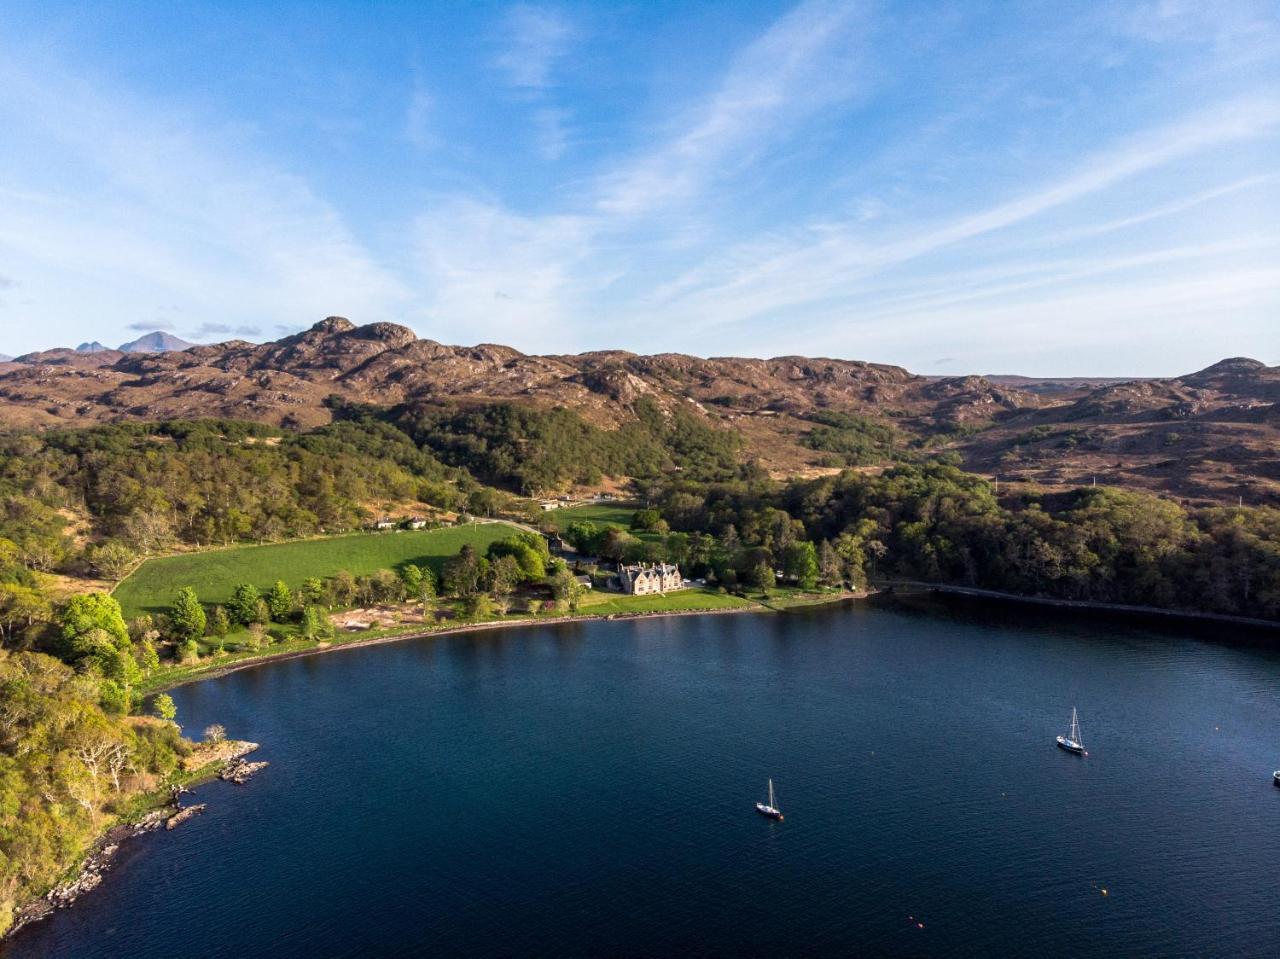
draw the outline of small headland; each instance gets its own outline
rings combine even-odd
[[[101,885],[123,843],[137,836],[162,829],[171,830],[204,811],[206,804],[183,805],[181,796],[193,786],[218,777],[241,785],[267,762],[248,762],[245,757],[260,747],[257,743],[234,740],[199,743],[189,756],[184,757],[181,768],[164,787],[138,797],[130,809],[102,833],[82,860],[57,884],[41,897],[25,904],[15,910],[14,921],[3,938],[11,937],[23,928],[73,904],[82,896]]]

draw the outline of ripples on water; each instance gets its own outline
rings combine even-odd
[[[849,607],[795,613],[592,623],[414,641],[278,663],[175,690],[180,718],[191,731],[222,721],[233,735],[259,741],[272,765],[246,788],[214,783],[198,790],[210,812],[176,831],[131,842],[103,888],[12,943],[7,957],[316,957],[476,955],[1280,956],[1280,792],[1269,781],[1280,760],[1280,655],[1108,622],[964,605]],[[1052,745],[1078,705],[1089,758],[1069,756]],[[771,775],[787,820],[772,824],[752,811]]]

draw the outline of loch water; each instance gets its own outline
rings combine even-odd
[[[117,957],[612,956],[771,956],[1236,957],[1280,955],[1280,794],[1270,775],[1280,764],[1280,643],[1233,644],[1230,626],[1184,631],[1018,607],[927,602],[847,605],[791,612],[599,622],[483,632],[357,648],[263,665],[172,691],[189,734],[220,721],[232,736],[260,742],[270,766],[243,788],[214,781],[195,791],[209,811],[178,828],[127,842],[101,888],[5,945],[5,959],[113,959]],[[1088,757],[1054,748],[1077,706]],[[772,776],[786,821],[770,822],[753,811]]]

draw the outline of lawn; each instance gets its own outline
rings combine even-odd
[[[600,525],[614,525],[629,529],[634,513],[640,508],[637,504],[631,503],[604,502],[587,504],[559,509],[548,513],[545,519],[554,523],[561,531],[571,523],[577,521],[590,521]]]
[[[238,583],[249,582],[264,590],[279,578],[295,589],[307,578],[328,576],[344,568],[357,576],[412,563],[438,569],[467,542],[483,553],[490,543],[512,534],[512,528],[502,524],[481,524],[433,530],[369,533],[268,545],[227,548],[148,560],[120,584],[113,593],[127,618],[168,609],[178,588],[192,585],[203,603],[226,603]]]
[[[666,594],[635,596],[604,592],[590,592],[580,600],[579,613],[597,615],[605,615],[646,612],[718,609],[754,606],[758,605],[747,599],[710,590],[692,588]]]

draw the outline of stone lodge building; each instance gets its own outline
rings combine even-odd
[[[666,563],[649,566],[641,564],[633,565],[623,565],[619,567],[619,578],[623,591],[628,594],[641,595],[669,592],[683,588],[683,581],[678,566]]]

